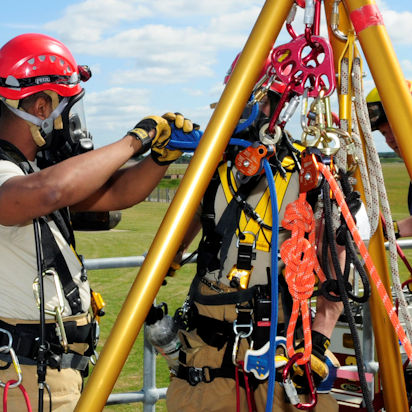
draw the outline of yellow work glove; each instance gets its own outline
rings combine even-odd
[[[154,143],[157,140],[164,141],[168,141],[170,139],[171,129],[169,124],[167,120],[162,117],[158,116],[149,116],[144,118],[139,122],[136,125],[132,130],[128,131],[128,134],[133,136],[137,139],[141,141],[142,145],[142,153],[146,152]],[[154,136],[150,137],[149,133],[154,130]]]
[[[330,344],[330,340],[322,334],[312,330],[312,352],[310,362],[314,382],[318,392],[323,393],[328,393],[332,388],[336,375],[337,368],[340,366],[338,361],[331,351],[327,350]],[[298,393],[308,393],[308,380],[300,366],[297,366],[294,370],[294,375],[292,376],[292,380],[297,389]],[[301,343],[297,348],[296,352],[302,352],[305,350]]]
[[[171,163],[177,159],[182,155],[182,151],[168,148],[167,146],[170,140],[171,130],[168,136],[164,134],[158,136],[153,139],[151,147],[151,155],[154,161],[160,165],[166,165]],[[190,133],[193,129],[193,125],[191,121],[185,118],[182,114],[178,113],[167,112],[161,118],[169,124],[173,124],[177,129],[181,129],[185,133]]]

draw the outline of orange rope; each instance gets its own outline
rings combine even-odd
[[[412,346],[400,322],[391,299],[390,299],[364,243],[361,238],[343,195],[336,181],[326,166],[319,162],[318,165],[321,172],[327,180],[338,204],[341,209],[342,214],[352,235],[353,239],[359,250],[364,260],[371,277],[374,282],[387,312],[390,320],[401,343],[410,360],[412,360]]]
[[[321,281],[325,281],[325,276],[320,266],[316,255],[315,238],[315,220],[313,214],[312,209],[306,200],[306,193],[301,193],[298,199],[287,205],[282,223],[282,226],[286,229],[291,230],[291,237],[284,242],[280,249],[280,254],[282,259],[285,264],[285,278],[293,300],[292,312],[287,331],[287,347],[289,358],[295,354],[294,345],[294,333],[299,315],[301,313],[304,332],[304,351],[303,356],[296,363],[303,364],[309,361],[312,350],[311,331],[310,313],[308,301],[312,295],[316,279],[315,272]]]

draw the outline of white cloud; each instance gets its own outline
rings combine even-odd
[[[70,5],[64,11],[64,15],[60,19],[50,22],[45,25],[46,29],[51,30],[59,34],[62,40],[70,44],[75,43],[79,44],[83,43],[98,42],[103,38],[105,33],[110,33],[112,28],[123,21],[133,21],[137,22],[143,18],[151,16],[153,13],[148,5],[142,5],[140,1],[132,0],[87,0],[82,2]]]
[[[118,85],[141,81],[173,83],[183,82],[193,78],[204,78],[213,76],[218,52],[227,49],[240,49],[244,44],[260,10],[263,1],[233,0],[200,2],[194,6],[192,0],[159,0],[155,1],[143,0],[86,0],[66,8],[62,17],[45,25],[46,29],[58,34],[58,38],[67,44],[75,55],[82,54],[119,60],[118,69],[110,75],[112,83]],[[167,20],[168,24],[153,24],[153,21],[161,22]],[[201,15],[201,19],[192,17]]]
[[[412,27],[411,23],[412,19],[412,12],[406,10],[401,12],[390,9],[390,1],[389,4],[385,1],[379,0],[377,2],[380,11],[381,11],[386,29],[387,29],[389,36],[391,40],[394,44],[412,44]]]
[[[88,127],[98,145],[109,143],[109,141],[103,142],[100,137],[102,136],[113,141],[121,137],[143,117],[151,112],[150,103],[150,94],[148,90],[142,89],[126,89],[118,87],[109,89],[99,92],[94,92],[86,93],[85,98],[85,108]]]

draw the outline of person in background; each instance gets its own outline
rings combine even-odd
[[[377,88],[376,87],[370,91],[366,98],[372,131],[378,130],[383,135],[388,146],[402,159],[402,155],[398,146],[391,127],[385,113]],[[403,237],[408,237],[412,236],[412,181],[409,185],[407,200],[409,213],[411,215],[398,221],[394,221],[395,236],[398,238]],[[410,91],[412,94],[412,82],[407,79],[407,84]]]
[[[73,410],[80,396],[90,357],[96,344],[95,325],[91,308],[91,289],[81,260],[75,251],[73,233],[70,223],[70,211],[107,211],[124,209],[143,201],[151,192],[164,175],[169,165],[181,155],[180,151],[166,148],[171,132],[171,124],[187,132],[192,130],[192,123],[179,114],[169,113],[163,116],[149,116],[140,121],[120,139],[96,150],[92,150],[91,138],[86,126],[83,105],[84,90],[80,81],[86,81],[92,76],[88,67],[78,65],[68,48],[58,40],[42,34],[28,33],[13,38],[0,49],[0,252],[2,263],[0,269],[0,365],[0,381],[10,386],[17,377],[12,356],[16,355],[21,367],[22,381],[30,402],[37,410],[66,412]],[[5,396],[10,411],[21,411],[26,409],[25,401],[20,391],[12,385]],[[125,167],[125,163],[134,156],[150,150],[150,154],[138,163]],[[6,389],[0,388],[1,398]]]

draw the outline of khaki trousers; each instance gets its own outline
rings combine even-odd
[[[52,396],[52,412],[73,412],[80,397],[82,388],[82,378],[79,371],[71,369],[61,369],[60,373],[57,369],[47,368],[46,383],[49,385]],[[33,412],[38,410],[38,395],[37,372],[37,366],[33,365],[21,365],[23,379],[22,384],[27,391]],[[26,403],[22,393],[19,388],[8,389],[7,402],[7,412],[23,412],[27,411]],[[7,370],[0,370],[0,380],[4,383],[10,380],[16,380],[16,373],[12,365]],[[43,407],[44,412],[49,411],[50,400],[48,392],[44,388]],[[0,399],[3,400],[4,388],[0,388]],[[0,361],[0,366],[4,365],[4,362]]]

